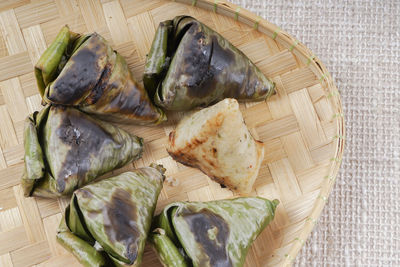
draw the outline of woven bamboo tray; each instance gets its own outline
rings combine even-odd
[[[33,74],[33,67],[40,55],[55,37],[61,26],[67,24],[76,32],[89,32],[96,31],[102,35],[126,58],[135,77],[140,81],[146,55],[159,22],[183,14],[191,15],[218,31],[240,49],[259,66],[262,71],[276,82],[278,93],[266,102],[240,104],[246,122],[253,135],[265,143],[266,155],[252,194],[272,199],[277,197],[280,201],[274,222],[257,238],[249,252],[245,266],[277,266],[290,265],[316,223],[334,183],[342,157],[344,141],[344,124],[339,94],[325,66],[303,45],[278,27],[243,9],[224,1],[190,0],[173,2],[160,0],[70,0],[46,0],[42,1],[16,0],[17,1],[0,1],[0,266],[79,266],[75,258],[56,243],[55,233],[68,199],[51,200],[45,199],[24,198],[19,182],[23,167],[23,121],[28,114],[41,108],[39,96]],[[142,159],[113,173],[115,174],[156,161],[168,168],[167,175],[172,182],[166,183],[160,197],[157,210],[172,201],[181,200],[205,201],[233,197],[232,192],[219,186],[199,171],[176,163],[166,154],[165,147],[168,135],[183,113],[169,114],[170,122],[162,126],[154,127],[122,126],[145,139],[145,152]],[[147,246],[143,266],[161,266],[151,249]]]

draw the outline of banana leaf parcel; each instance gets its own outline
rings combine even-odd
[[[140,266],[146,240],[151,227],[151,223],[157,200],[163,184],[165,169],[160,165],[151,165],[150,167],[142,168],[91,184],[79,189],[74,192],[70,203],[60,224],[57,235],[58,242],[71,252],[85,266]]]
[[[143,149],[143,138],[131,135],[125,131],[108,123],[97,120],[72,107],[46,106],[42,111],[33,113],[26,119],[24,132],[25,168],[22,178],[22,186],[26,196],[34,196],[53,197],[70,194],[77,188],[86,184],[103,174],[126,164],[141,157]]]
[[[150,240],[164,266],[171,267],[184,267],[189,266],[200,267],[238,267],[243,266],[249,248],[252,243],[265,227],[273,220],[278,200],[271,201],[257,197],[250,198],[239,198],[228,200],[222,200],[206,202],[178,202],[167,205],[154,222],[155,229],[151,235]]]
[[[259,101],[264,100],[274,93],[274,83],[265,77],[262,73],[250,59],[221,35],[190,16],[179,16],[171,20],[161,22],[157,30],[146,62],[143,80],[145,87],[154,100],[156,104],[168,110],[188,110],[198,106],[207,106],[225,98],[235,98],[239,100]]]
[[[106,120],[140,124],[156,124],[166,120],[166,116],[161,109],[154,106],[143,87],[135,81],[124,58],[109,45],[105,39],[96,33],[81,35],[70,31],[68,27],[64,26],[53,42],[43,54],[35,66],[35,74],[39,90],[44,102],[58,104],[75,106],[84,112],[94,114]]]

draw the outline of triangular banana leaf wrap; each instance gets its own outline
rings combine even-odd
[[[257,197],[247,197],[228,200],[222,200],[206,202],[178,202],[167,205],[162,212],[153,222],[154,231],[151,235],[150,239],[163,265],[169,267],[184,266],[235,267],[243,266],[249,248],[252,243],[265,227],[273,220],[278,200],[271,201]]]
[[[160,165],[153,164],[149,167],[142,168],[91,184],[77,190],[73,194],[70,204],[66,209],[57,234],[57,240],[79,260],[84,266],[140,266],[146,240],[151,227],[151,223],[159,194],[162,188],[165,169]],[[95,248],[96,241],[101,248]]]
[[[156,124],[166,120],[164,112],[153,104],[144,88],[135,81],[124,58],[108,44],[106,40],[96,33],[81,35],[71,32],[66,25],[61,30],[55,40],[42,55],[35,67],[35,74],[39,90],[44,102],[58,104],[75,106],[87,113],[94,114],[106,120],[140,124]]]
[[[263,74],[247,56],[219,34],[205,25],[190,16],[179,16],[171,20],[161,22],[158,28],[149,53],[147,57],[143,79],[145,87],[154,100],[156,104],[168,110],[188,110],[198,106],[207,106],[225,98],[234,98],[244,101],[262,101],[274,93],[274,83],[267,78]]]
[[[26,196],[55,197],[72,193],[76,188],[81,187],[103,174],[126,164],[141,157],[143,149],[143,142],[142,138],[132,135],[125,131],[108,123],[95,119],[72,107],[46,106],[42,111],[31,114],[26,120],[24,133],[25,163],[25,170],[22,177],[22,186]]]

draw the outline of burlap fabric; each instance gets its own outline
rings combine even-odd
[[[400,1],[323,1],[298,1],[232,0],[232,2],[246,8],[281,27],[304,43],[324,62],[334,78],[341,95],[346,119],[347,139],[343,163],[333,191],[317,225],[295,262],[294,266],[400,266],[400,100]]]

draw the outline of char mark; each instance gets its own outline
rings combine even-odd
[[[131,199],[130,193],[121,189],[116,189],[113,194],[110,203],[107,204],[104,216],[108,218],[110,224],[105,226],[106,233],[112,242],[120,242],[126,247],[125,257],[129,260],[129,264],[133,264],[137,258],[138,254],[138,249],[140,234],[140,232],[137,226],[137,208]]]
[[[207,265],[208,261],[210,266],[217,267],[231,267],[232,263],[227,252],[227,245],[230,229],[226,221],[220,216],[207,209],[204,209],[198,212],[194,212],[187,210],[182,213],[182,216],[190,227],[190,229],[194,236],[196,241],[208,257],[208,259],[202,259],[199,265]]]

